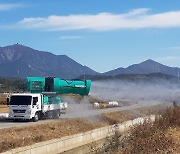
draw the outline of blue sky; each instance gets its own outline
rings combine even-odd
[[[166,65],[180,67],[180,0],[153,0],[149,1],[145,0],[0,0],[0,47],[18,43],[43,51],[48,51],[58,55],[66,55],[70,57],[83,65],[85,65],[99,72],[103,72],[120,67],[126,67],[130,65],[144,61],[148,59],[152,59]]]

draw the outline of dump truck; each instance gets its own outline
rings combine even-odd
[[[67,107],[67,103],[69,102],[63,102],[61,98],[62,93],[63,94],[78,94],[82,96],[85,96],[89,94],[91,84],[91,80],[82,80],[78,79],[70,80],[63,79],[52,77],[27,77],[27,88],[28,92],[24,93],[16,93],[12,94],[7,98],[7,102],[9,107],[9,118],[15,120],[31,120],[35,122],[42,118],[51,116],[54,118],[59,118],[61,113],[61,110],[65,110]]]

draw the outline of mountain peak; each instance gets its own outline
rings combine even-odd
[[[56,55],[49,52],[42,51],[36,50],[18,43],[12,45],[0,48],[0,76],[22,77],[31,76],[54,76],[64,78],[75,78],[82,75],[83,73],[93,75],[98,73],[94,71],[87,67],[82,66],[82,65],[65,55]]]
[[[22,44],[18,43],[17,43],[12,46],[24,46]]]
[[[25,49],[35,50],[27,46],[17,43],[15,44],[3,47],[0,48],[6,50],[11,50],[12,52],[12,49],[15,53],[17,51],[18,52],[27,50]]]
[[[156,62],[154,60],[150,59],[147,60],[143,62]]]
[[[149,59],[143,62],[141,63],[159,63],[151,59]]]
[[[5,46],[8,47],[28,47],[21,44],[17,43],[9,46]]]
[[[162,64],[151,59],[149,59],[145,61],[138,64],[134,64],[142,67],[153,67],[151,68],[155,67],[157,67],[155,68],[162,66],[166,66]],[[132,64],[132,66],[133,66],[133,65]]]
[[[107,75],[111,75],[112,73],[116,75],[121,74],[146,74],[155,73],[159,72],[157,73],[161,73],[177,76],[178,72],[178,69],[180,72],[180,69],[176,67],[170,67],[162,64],[151,59],[149,59],[147,60],[137,64],[135,64],[123,69],[121,68],[115,69],[117,70],[112,70],[103,74]]]

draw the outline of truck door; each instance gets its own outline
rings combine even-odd
[[[33,100],[32,109],[34,115],[38,110],[39,112],[40,106],[40,104],[38,102],[38,97],[33,97]]]

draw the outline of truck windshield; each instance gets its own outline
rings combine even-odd
[[[32,96],[11,96],[10,103],[10,105],[31,105]]]

